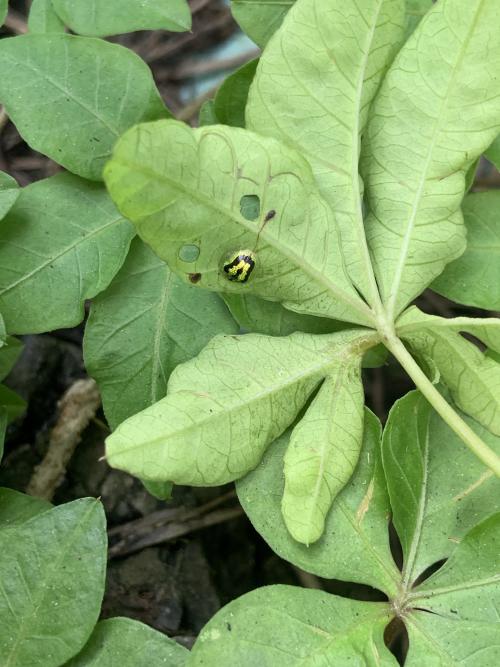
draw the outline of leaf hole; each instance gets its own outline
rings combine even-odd
[[[200,249],[197,245],[193,244],[186,244],[180,248],[178,255],[180,260],[184,262],[190,263],[195,262],[198,258],[200,254]]]
[[[390,550],[395,563],[399,570],[402,571],[403,565],[403,552],[401,542],[398,535],[392,520],[391,520],[388,527],[389,533],[389,538]]]
[[[384,642],[387,648],[392,654],[398,662],[399,665],[404,665],[409,646],[409,639],[407,630],[405,624],[399,617],[395,617],[386,627],[384,633]]]
[[[364,584],[349,582],[333,579],[325,579],[318,577],[317,579],[321,585],[321,589],[327,592],[338,596],[359,601],[370,602],[388,602],[389,600],[386,594],[382,591]]]
[[[260,198],[256,195],[244,195],[240,201],[240,210],[241,214],[245,219],[250,221],[254,221],[258,219],[260,215]]]
[[[446,560],[445,558],[434,563],[425,569],[417,578],[413,583],[412,588],[415,588],[429,578],[445,564]]]

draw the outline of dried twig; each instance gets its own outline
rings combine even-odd
[[[67,465],[81,437],[82,433],[96,413],[100,405],[100,396],[95,381],[90,379],[76,381],[65,393],[59,403],[59,414],[57,422],[51,432],[48,450],[43,460],[36,468],[26,490],[28,494],[49,500],[51,500],[64,474]]]

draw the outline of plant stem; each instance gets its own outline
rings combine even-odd
[[[473,453],[489,468],[494,472],[496,476],[500,477],[500,458],[468,425],[437,390],[413,358],[399,338],[393,334],[385,335],[385,344],[400,363],[414,382],[417,387],[447,424],[462,440]]]

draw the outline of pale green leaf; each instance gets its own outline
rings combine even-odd
[[[212,618],[202,631],[193,649],[188,663],[189,667],[218,667],[237,664],[241,667],[324,667],[331,665],[337,667],[349,667],[353,665],[376,665],[382,667],[396,667],[397,662],[385,646],[383,639],[384,628],[391,617],[392,611],[388,604],[357,601],[339,597],[320,591],[288,586],[270,586],[247,594],[227,605]]]
[[[8,0],[0,0],[0,27],[4,22],[7,14],[8,8]]]
[[[393,520],[403,547],[404,556],[403,583],[408,588],[431,565],[449,556],[455,547],[469,530],[492,513],[500,510],[500,480],[478,460],[437,414],[419,392],[411,392],[395,403],[391,411],[384,431],[383,444],[383,460],[393,513]],[[464,416],[463,417],[486,443],[500,454],[500,440]]]
[[[295,541],[288,533],[281,512],[281,501],[284,485],[283,460],[289,440],[289,433],[285,434],[268,449],[260,466],[237,482],[236,486],[239,499],[245,511],[256,529],[278,555],[305,570],[326,578],[334,578],[366,584],[379,589],[390,595],[396,595],[399,586],[400,574],[393,562],[389,546],[388,526],[390,517],[390,506],[380,459],[380,422],[368,411],[365,415],[364,440],[359,462],[352,478],[335,500],[326,520],[325,532],[317,542],[308,547]]]
[[[28,18],[28,28],[30,33],[61,33],[65,32],[65,26],[54,9],[52,0],[32,0]]]
[[[335,498],[351,477],[358,461],[363,439],[364,394],[360,374],[360,357],[344,360],[325,381],[302,419],[293,430],[284,460],[285,485],[282,502],[282,511],[288,530],[295,539],[307,545],[318,540],[324,532],[325,520]]]
[[[17,526],[42,513],[52,508],[52,505],[47,501],[24,494],[9,488],[0,488],[0,530],[7,529]]]
[[[290,11],[284,24],[261,57],[250,92],[247,108],[247,127],[262,134],[278,137],[296,148],[310,162],[321,193],[334,212],[341,233],[345,262],[352,279],[370,301],[374,296],[375,290],[363,224],[362,191],[358,170],[360,142],[366,126],[370,104],[402,38],[404,15],[403,0],[364,0],[356,3],[343,0],[331,0],[326,7],[316,0],[300,0]]]
[[[462,410],[471,416],[496,435],[500,435],[500,364],[462,336],[459,332],[464,331],[473,334],[496,351],[500,351],[500,321],[494,318],[485,320],[464,318],[446,319],[421,313],[417,308],[412,308],[399,319],[397,329],[399,335],[408,341],[416,356],[431,360],[438,370],[441,381],[448,387],[455,402]]]
[[[106,416],[111,428],[165,396],[168,378],[172,370],[179,364],[193,358],[218,333],[237,333],[238,327],[225,306],[217,295],[185,284],[139,239],[134,239],[125,263],[108,288],[94,300],[85,332],[84,348],[87,371],[98,383]]]
[[[281,24],[289,9],[294,4],[295,0],[257,0],[231,0],[231,8],[233,16],[245,33],[259,46],[263,47]]]
[[[500,129],[500,78],[495,74],[500,66],[500,34],[496,27],[498,4],[496,0],[442,0],[429,11],[398,55],[385,78],[373,107],[364,147],[364,173],[370,212],[366,227],[378,284],[390,317],[395,316],[443,271],[446,264],[460,256],[465,249],[465,229],[460,207],[465,188],[465,174],[470,166],[491,142]]]
[[[107,440],[107,458],[110,465],[127,471],[143,479],[206,486],[223,484],[241,477],[258,464],[267,446],[289,426],[323,377],[327,375],[335,364],[370,345],[373,336],[359,331],[349,331],[323,336],[296,333],[286,338],[275,338],[255,334],[215,337],[196,358],[177,367],[169,379],[167,397],[124,422]]]
[[[74,32],[84,35],[100,37],[142,30],[156,30],[160,29],[179,32],[190,30],[191,26],[191,15],[187,0],[120,0],[119,6],[107,0],[52,0],[54,7],[61,18]]]
[[[0,309],[11,333],[33,333],[74,326],[84,318],[84,300],[94,297],[107,286],[124,261],[135,228],[117,212],[103,185],[87,182],[69,174],[60,174],[25,187],[16,204],[0,225]]]
[[[500,573],[498,565],[500,538],[500,512],[481,522],[471,530],[460,543],[445,564],[411,593],[412,605],[440,616],[457,621],[488,623],[495,624],[500,638]]]
[[[142,239],[185,280],[215,291],[250,294],[281,302],[292,310],[365,324],[371,321],[370,312],[350,283],[344,268],[337,229],[331,211],[318,193],[308,164],[297,152],[274,139],[262,137],[242,129],[216,125],[194,130],[176,121],[161,121],[137,126],[125,134],[115,147],[113,158],[105,168],[105,178],[110,193],[124,215],[134,222]],[[223,263],[245,248],[255,253],[255,267],[247,282],[229,281]],[[258,203],[259,214],[256,219],[245,218],[245,205],[249,202]],[[182,253],[185,245],[196,246],[199,254],[187,257]]]
[[[416,28],[424,16],[433,6],[433,0],[406,0],[406,39],[410,36]]]
[[[98,618],[104,589],[107,543],[104,512],[100,503],[93,499],[82,499],[49,510],[19,525],[0,531],[0,624],[4,630],[0,635],[0,663],[6,667],[38,667],[43,655],[43,667],[58,667],[79,651],[87,640]]]
[[[5,216],[14,204],[18,197],[21,191],[15,179],[0,170],[0,220]]]
[[[46,155],[76,174],[94,180],[100,180],[103,167],[117,138],[129,127],[141,121],[170,117],[162,102],[149,69],[143,61],[129,49],[101,40],[53,33],[26,35],[0,40],[0,100],[22,137],[34,149]]]
[[[484,154],[487,159],[499,170],[500,168],[500,134],[494,140],[487,150],[486,150]]]
[[[216,95],[214,102],[214,111],[219,123],[231,126],[240,127],[245,127],[245,112],[250,86],[254,77],[258,63],[257,58],[245,64],[227,78],[220,87]]]
[[[188,650],[163,634],[137,621],[127,618],[111,618],[98,623],[85,647],[77,656],[67,663],[66,667],[161,667],[180,667],[185,664],[190,655]]]
[[[443,618],[437,615],[422,611],[413,611],[406,623],[409,636],[409,650],[405,663],[405,667],[491,667],[500,663],[500,629],[497,624],[491,624],[476,622],[460,622],[448,616]]]
[[[495,190],[467,196],[462,205],[462,209],[467,230],[467,247],[462,256],[449,264],[441,275],[432,283],[432,289],[452,300],[467,305],[491,310],[500,309],[500,192]]]

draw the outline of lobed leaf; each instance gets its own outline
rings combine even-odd
[[[186,281],[216,291],[249,294],[280,302],[294,311],[365,324],[371,322],[371,314],[350,283],[344,268],[337,230],[330,210],[317,191],[307,162],[295,151],[273,139],[259,136],[241,129],[216,125],[193,130],[178,121],[162,121],[137,126],[125,134],[115,147],[113,158],[106,167],[105,180],[111,195],[124,215],[134,222],[142,239]],[[242,249],[248,249],[256,255],[255,267],[248,282],[229,281],[222,264]]]
[[[0,171],[0,220],[5,217],[5,216],[15,203],[21,191],[15,179],[4,172]]]
[[[298,541],[308,545],[318,540],[324,531],[326,517],[336,497],[350,479],[358,461],[363,439],[364,393],[360,375],[360,356],[344,360],[326,379],[304,416],[292,432],[284,460],[285,484],[282,501],[282,511],[286,526],[293,537]]]
[[[165,667],[180,667],[186,663],[190,654],[188,650],[163,634],[137,621],[127,618],[112,618],[98,622],[89,640],[81,652],[74,658],[67,663],[66,667],[150,667],[150,665],[165,665]]]
[[[52,33],[24,35],[1,40],[0,45],[0,100],[22,137],[33,149],[46,155],[76,174],[94,180],[100,180],[103,167],[117,138],[128,128],[137,123],[171,116],[162,102],[149,69],[143,61],[129,49],[105,41],[63,34]]]
[[[391,411],[384,431],[382,455],[395,526],[402,544],[404,556],[403,585],[409,588],[427,568],[451,555],[456,546],[470,529],[494,512],[500,511],[500,480],[479,461],[436,413],[420,392],[414,391],[396,402]],[[476,424],[474,429],[492,448],[500,453],[500,440]],[[463,417],[472,427],[472,419]]]
[[[398,332],[401,337],[407,340],[416,356],[429,360],[437,369],[442,382],[448,387],[455,402],[459,407],[496,435],[500,435],[500,364],[462,336],[458,331],[465,331],[473,334],[485,342],[495,351],[500,351],[500,320],[493,319],[477,320],[467,318],[445,319],[420,313],[417,308],[411,308],[398,321]]]
[[[268,450],[263,457],[262,464],[237,482],[236,487],[239,499],[246,513],[256,529],[278,555],[305,570],[325,578],[362,583],[380,589],[390,596],[397,594],[400,578],[400,574],[393,561],[389,545],[388,527],[390,516],[390,506],[380,459],[380,424],[373,414],[367,411],[365,416],[363,445],[358,464],[351,479],[335,500],[326,520],[325,531],[320,539],[308,547],[295,541],[288,532],[281,511],[281,502],[284,486],[283,460],[289,441],[289,433],[284,434]]]
[[[188,663],[189,667],[217,667],[221,665],[238,664],[242,667],[261,665],[276,667],[335,665],[341,667],[353,664],[379,665],[383,667],[395,667],[398,663],[385,646],[383,639],[384,628],[391,615],[390,607],[384,603],[361,602],[334,596],[323,591],[302,589],[297,587],[275,585],[253,591],[227,605],[215,615],[203,629],[194,646]]]
[[[442,0],[430,10],[398,55],[384,80],[373,109],[364,146],[364,168],[370,213],[365,223],[379,288],[390,317],[395,316],[443,271],[446,264],[460,256],[465,249],[465,228],[459,207],[465,190],[465,174],[470,166],[492,141],[500,129],[500,81],[496,75],[500,60],[500,35],[494,26],[498,7],[495,0]]]
[[[169,375],[176,366],[194,357],[218,333],[237,333],[238,327],[219,297],[213,293],[199,290],[182,282],[140,239],[134,239],[126,261],[107,289],[94,300],[85,332],[84,349],[86,367],[99,386],[107,419],[113,430],[125,419],[165,397]]]
[[[432,289],[456,302],[485,309],[500,309],[500,196],[500,192],[492,190],[487,192],[469,195],[464,200],[462,206],[467,233],[467,246],[465,252],[457,259],[449,264],[444,271],[432,284]]]
[[[356,330],[323,336],[296,333],[286,338],[274,338],[255,334],[215,337],[196,358],[177,367],[169,379],[167,397],[124,422],[106,441],[107,458],[110,465],[125,470],[146,480],[171,481],[175,483],[208,486],[222,484],[241,477],[258,464],[267,446],[289,426],[314,390],[334,365],[371,342],[370,335]]]
[[[29,11],[28,20],[28,29],[30,33],[40,34],[53,33],[65,33],[65,25],[56,12],[53,5],[52,0],[33,0]]]
[[[327,5],[317,0],[300,0],[291,9],[283,25],[262,55],[251,87],[247,109],[247,126],[254,131],[280,138],[306,157],[310,163],[321,193],[333,211],[341,232],[343,252],[349,275],[368,300],[376,298],[376,287],[373,279],[363,223],[362,190],[358,169],[360,142],[366,126],[370,105],[382,79],[401,42],[404,28],[404,0],[363,0],[346,4],[345,0],[330,0]]]
[[[155,30],[160,29],[179,32],[190,30],[191,26],[191,13],[186,0],[120,0],[119,9],[107,0],[86,0],[85,4],[78,0],[52,0],[55,9],[63,21],[76,33],[90,36],[101,37],[140,30]]]
[[[32,184],[23,189],[18,201],[0,226],[0,305],[9,333],[36,333],[77,325],[84,317],[84,301],[105,289],[125,259],[134,231],[134,227],[119,214],[102,186],[82,180],[69,174],[60,174]]]
[[[34,667],[40,664],[41,655],[44,667],[58,667],[80,650],[87,640],[98,618],[104,589],[106,558],[106,534],[104,513],[100,504],[93,499],[82,499],[46,511],[20,524],[0,531],[0,624],[9,631],[0,634],[0,663],[10,667]]]

